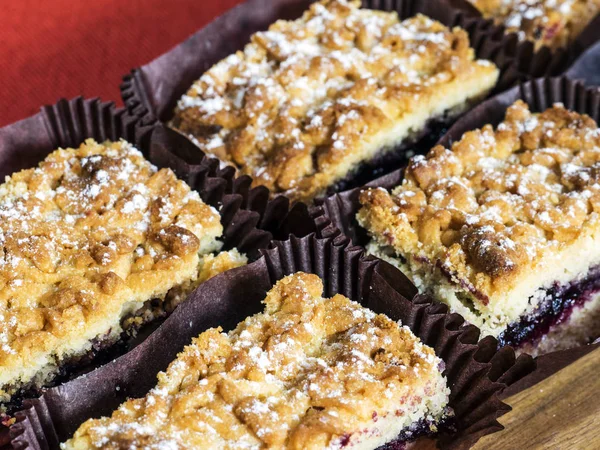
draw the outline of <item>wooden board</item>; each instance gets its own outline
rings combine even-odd
[[[559,449],[596,450],[600,449],[600,349],[597,349],[546,379],[530,388],[503,400],[514,409],[498,419],[507,429],[483,438],[472,448],[478,450],[518,450]]]

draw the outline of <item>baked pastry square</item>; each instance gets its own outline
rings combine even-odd
[[[216,64],[199,79],[179,101],[172,126],[191,137],[202,150],[232,164],[245,174],[252,176],[255,185],[264,185],[274,193],[305,201],[324,194],[336,184],[350,179],[363,164],[383,155],[400,144],[414,141],[426,128],[428,121],[454,115],[465,109],[470,101],[485,95],[496,83],[499,71],[490,61],[476,60],[466,32],[459,28],[451,29],[420,14],[400,22],[396,12],[385,12],[359,8],[360,1],[325,0],[312,4],[300,19],[293,21],[278,21],[266,31],[256,33],[245,48]]]
[[[71,365],[98,348],[117,342],[125,330],[134,331],[142,324],[172,308],[197,284],[213,274],[245,263],[245,257],[236,251],[217,253],[222,245],[218,240],[223,231],[218,212],[207,204],[169,169],[158,170],[145,159],[140,152],[124,141],[101,144],[88,140],[77,149],[59,149],[52,153],[35,168],[15,173],[0,186],[0,285],[0,399],[4,404],[16,393],[47,386],[61,368]]]
[[[596,16],[600,10],[600,0],[469,0],[481,13],[485,19],[492,19],[498,24],[504,25],[508,32],[518,33],[519,39],[532,41],[536,50],[543,46],[547,46],[553,49],[568,46]]]
[[[266,296],[264,312],[248,318],[227,335],[219,328],[206,330],[178,355],[165,372],[158,375],[158,384],[145,397],[124,402],[110,417],[87,420],[63,447],[68,450],[134,448],[238,449],[242,448],[303,449],[376,448],[397,438],[406,439],[413,430],[435,430],[435,424],[446,414],[449,391],[441,371],[444,363],[407,328],[381,314],[377,314],[340,295],[327,299],[322,297],[323,284],[316,275],[297,273],[279,281]]]
[[[358,221],[373,236],[369,251],[395,263],[423,290],[429,292],[488,334],[498,337],[501,344],[510,344],[533,354],[579,345],[600,334],[600,130],[589,116],[570,111],[558,104],[539,114],[531,113],[525,103],[518,101],[507,109],[505,120],[494,130],[490,125],[467,133],[449,149],[437,146],[425,157],[414,157],[409,164],[403,183],[390,192],[383,189],[371,189],[361,193]]]

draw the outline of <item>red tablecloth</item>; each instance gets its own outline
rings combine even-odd
[[[169,49],[215,17],[242,0],[13,0],[1,2],[0,10],[1,23],[0,30],[0,127],[38,112],[40,106],[54,103],[61,97],[69,98],[81,95],[120,102],[119,86],[122,76],[131,69],[147,62]]]

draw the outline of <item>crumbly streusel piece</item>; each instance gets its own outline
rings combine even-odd
[[[384,12],[359,8],[360,1],[324,0],[316,3],[297,21],[278,21],[265,32],[258,32],[244,49],[216,64],[199,79],[179,101],[172,125],[193,138],[202,150],[236,166],[240,171],[253,177],[255,184],[265,185],[275,193],[282,193],[296,200],[309,200],[323,193],[337,182],[348,178],[365,162],[419,133],[429,119],[443,116],[465,108],[469,100],[485,94],[496,84],[498,69],[487,61],[476,61],[466,32],[458,28],[450,29],[422,15],[400,22],[395,12]]]
[[[246,259],[236,251],[214,254],[222,245],[217,239],[223,233],[219,214],[168,169],[157,170],[139,152],[125,141],[101,144],[88,140],[77,149],[59,149],[52,153],[36,168],[15,173],[0,186],[0,287],[0,400],[6,401],[20,388],[41,387],[49,381],[61,365],[90,351],[94,341],[115,342],[125,327],[133,327],[151,319],[158,312],[150,306],[150,300],[161,300],[163,308],[171,308],[199,282],[222,270],[244,264]]]
[[[501,341],[517,345],[539,338],[540,331],[568,320],[572,308],[594,298],[600,290],[600,279],[597,267],[600,263],[600,130],[589,116],[569,111],[559,104],[539,114],[532,114],[521,100],[507,109],[505,120],[494,130],[490,125],[467,133],[448,150],[438,145],[425,157],[414,157],[408,165],[404,182],[390,193],[383,189],[371,189],[362,193],[360,199],[363,206],[357,217],[373,238],[370,251],[396,262],[422,289],[430,291],[488,334],[501,337]],[[600,322],[596,319],[585,333],[600,334]]]
[[[449,392],[440,370],[442,361],[409,330],[381,314],[376,314],[338,294],[330,299],[322,298],[323,285],[318,276],[298,273],[280,280],[267,295],[265,312],[248,318],[227,335],[219,329],[209,329],[194,340],[158,378],[158,384],[145,398],[126,401],[110,418],[88,420],[62,448],[68,449],[167,448],[221,449],[264,448],[274,449],[375,448],[394,439],[399,433],[418,421],[433,426],[445,413]]]
[[[600,0],[469,0],[482,14],[486,18],[494,19],[496,23],[504,25],[508,32],[518,33],[520,39],[533,41],[537,50],[544,45],[554,49],[568,46],[594,18],[600,10]]]

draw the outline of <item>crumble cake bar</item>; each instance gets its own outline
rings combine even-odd
[[[204,332],[182,351],[165,372],[158,374],[158,385],[143,398],[130,400],[121,405],[110,417],[87,420],[63,447],[68,450],[134,448],[255,449],[373,449],[399,438],[405,441],[412,431],[435,432],[435,424],[446,415],[449,390],[441,370],[444,363],[407,328],[381,314],[376,314],[341,295],[322,299],[323,283],[316,275],[297,273],[279,281],[265,297],[265,311],[248,318],[227,334],[213,328]]]
[[[600,10],[600,0],[469,0],[481,13],[484,18],[493,20],[498,24],[503,24],[508,32],[517,33],[519,39],[532,41],[536,50],[543,46],[547,46],[553,49],[568,46],[594,18]]]
[[[179,101],[172,126],[192,138],[202,150],[234,165],[243,173],[253,177],[255,185],[264,185],[274,193],[282,193],[293,199],[306,201],[323,194],[337,183],[350,178],[365,163],[422,133],[429,120],[456,114],[467,107],[469,101],[484,96],[496,83],[499,71],[490,61],[476,60],[466,32],[459,28],[451,29],[420,14],[400,22],[396,12],[384,12],[359,8],[360,1],[324,0],[314,3],[299,20],[275,22],[268,31],[256,33],[245,48],[216,64],[199,79]]]
[[[169,169],[158,170],[145,159],[140,152],[124,141],[101,144],[88,140],[77,149],[59,149],[52,153],[35,168],[15,173],[0,186],[0,284],[0,401],[5,405],[15,393],[38,389],[48,384],[60,369],[91,352],[94,346],[115,343],[125,328],[134,332],[142,324],[176,305],[195,285],[219,271],[244,264],[246,258],[235,250],[219,253],[222,228],[218,212],[207,204]]]
[[[589,116],[566,110],[560,103],[539,114],[532,114],[525,103],[518,101],[507,109],[505,120],[494,130],[490,125],[467,133],[449,149],[437,146],[425,157],[414,157],[409,164],[402,184],[389,192],[383,189],[371,189],[361,193],[358,221],[373,236],[368,251],[396,264],[423,290],[430,292],[487,334],[498,337],[501,345],[510,344],[535,354],[586,343],[591,337],[600,335],[600,130]]]

